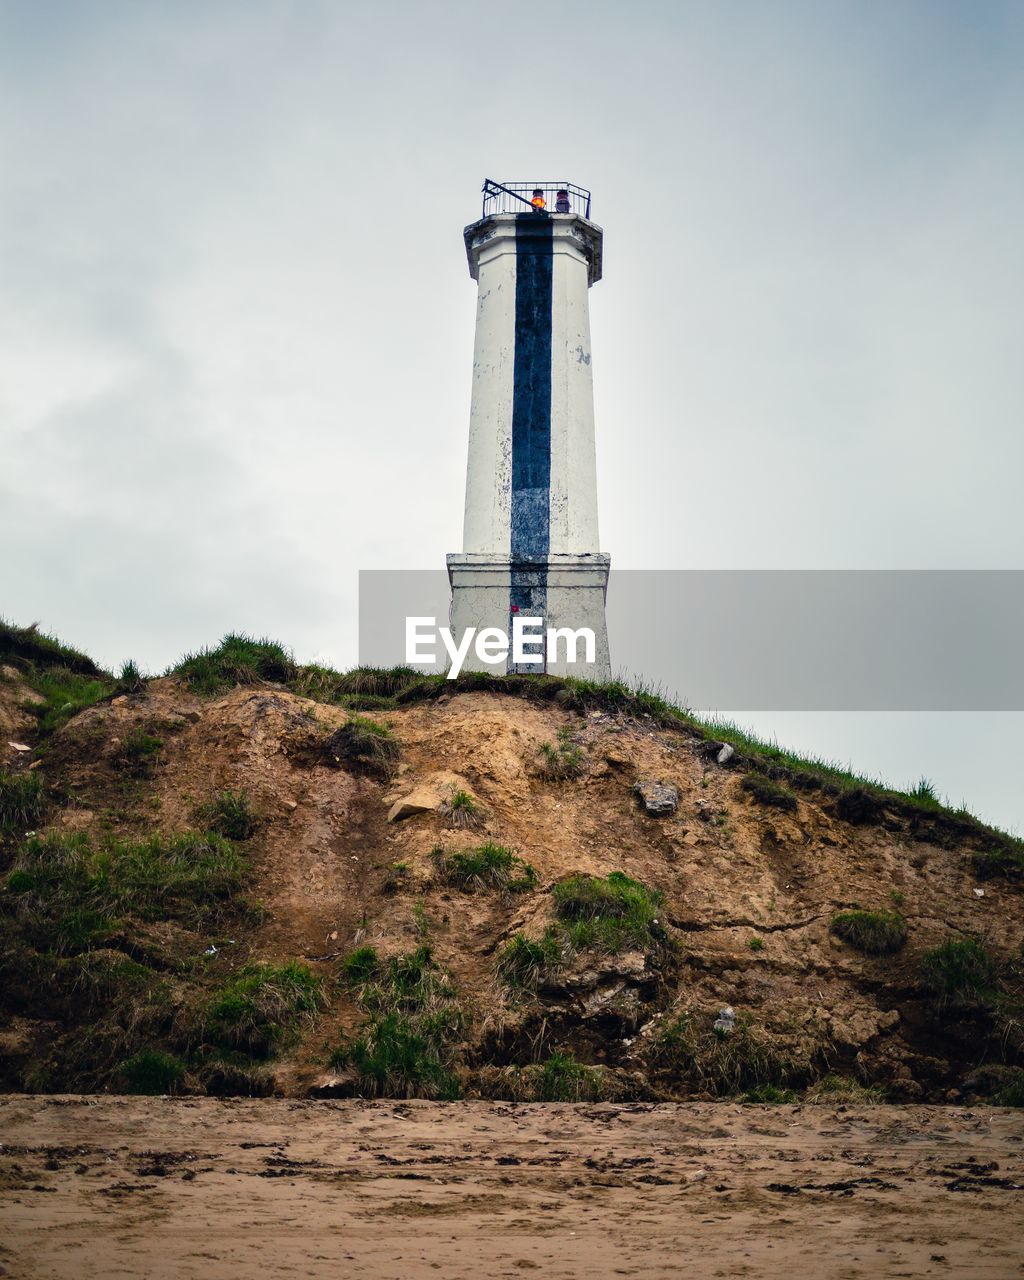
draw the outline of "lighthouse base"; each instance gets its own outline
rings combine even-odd
[[[548,640],[531,648],[543,661],[518,662],[511,647],[507,658],[493,663],[483,662],[473,646],[463,669],[501,673],[542,673],[571,676],[603,682],[611,679],[605,604],[611,557],[605,554],[555,555],[539,560],[512,561],[509,557],[479,553],[447,555],[447,563],[451,592],[451,630],[457,643],[468,629],[494,628],[511,638],[515,618],[541,620],[530,630]],[[593,642],[590,646],[586,632],[592,633]]]

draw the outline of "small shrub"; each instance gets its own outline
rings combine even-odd
[[[163,1095],[175,1093],[185,1071],[185,1065],[178,1059],[160,1050],[147,1050],[137,1054],[120,1065],[119,1074],[124,1083],[124,1092],[133,1095]]]
[[[323,743],[321,753],[326,761],[352,771],[387,777],[392,773],[400,753],[398,744],[389,728],[365,716],[355,715]]]
[[[761,952],[764,948],[764,940],[759,936],[754,936],[749,939],[747,945],[750,950],[754,952]]]
[[[964,1004],[989,1002],[997,987],[997,968],[995,960],[978,940],[969,938],[950,939],[925,954],[921,963],[921,978],[923,986],[943,1002]]]
[[[200,807],[198,813],[209,829],[215,831],[229,839],[236,841],[244,841],[250,839],[259,828],[260,818],[254,811],[247,793],[243,791],[234,792],[227,789],[209,803]]]
[[[12,773],[0,770],[0,829],[22,829],[33,826],[41,816],[43,804],[42,780],[39,773],[35,771]]]
[[[443,800],[439,806],[439,811],[451,828],[474,828],[482,825],[484,816],[482,807],[466,790],[455,789],[449,797]]]
[[[758,803],[784,811],[795,811],[798,805],[797,798],[792,792],[759,774],[748,774],[741,781],[741,788],[750,794]]]
[[[839,913],[833,917],[830,927],[833,933],[859,950],[868,954],[888,954],[898,951],[905,944],[908,934],[907,923],[898,912],[855,909]]]
[[[203,1013],[199,1029],[200,1039],[229,1048],[241,1050],[257,1057],[266,1057],[291,1031],[299,1020],[315,1013],[323,1001],[323,985],[305,964],[289,962],[281,966],[265,963],[249,964],[238,970],[210,1000]]]
[[[560,727],[558,731],[556,745],[549,742],[542,743],[540,747],[542,773],[553,780],[565,780],[577,778],[586,770],[584,751],[575,741],[576,730],[570,725]]]
[[[184,678],[193,692],[204,695],[211,695],[237,685],[249,685],[263,682],[286,683],[295,676],[297,669],[291,654],[279,643],[265,638],[258,640],[245,635],[232,633],[225,636],[215,649],[204,649],[183,658],[171,672]]]
[[[534,868],[505,847],[488,841],[476,849],[449,852],[439,846],[432,854],[440,880],[466,890],[491,888],[515,893],[527,891],[536,885],[537,874]]]

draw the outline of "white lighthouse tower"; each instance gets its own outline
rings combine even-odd
[[[496,183],[485,183],[483,217],[463,231],[471,273],[478,286],[463,552],[446,557],[452,592],[452,631],[458,637],[469,627],[495,627],[510,635],[515,617],[540,619],[542,629],[592,630],[596,642],[589,662],[580,643],[573,663],[569,644],[557,643],[540,664],[517,665],[511,652],[504,669],[576,675],[601,681],[611,678],[604,604],[611,558],[599,550],[593,396],[588,291],[602,276],[603,231],[590,220],[590,193],[568,183]],[[494,669],[476,661],[476,669]]]

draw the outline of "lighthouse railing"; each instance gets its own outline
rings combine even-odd
[[[494,214],[523,212],[530,209],[534,191],[541,190],[547,212],[558,212],[558,192],[564,192],[569,208],[561,211],[574,213],[585,218],[590,219],[591,192],[573,183],[560,181],[498,182],[486,178],[483,185],[482,217],[487,217]]]

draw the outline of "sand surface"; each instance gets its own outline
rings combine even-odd
[[[1024,1277],[1024,1113],[989,1108],[753,1106],[721,1104],[540,1105],[10,1096],[0,1101],[0,1273],[16,1278],[347,1277],[565,1277],[981,1277]]]

